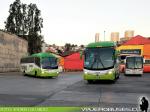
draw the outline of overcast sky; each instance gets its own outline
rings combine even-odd
[[[96,32],[100,33],[100,40],[104,40],[104,32],[105,30],[105,34],[106,40],[110,40],[110,33],[113,32],[119,32],[121,37],[125,36],[124,35],[124,31],[127,30],[133,30],[135,31],[135,35],[141,35],[146,37],[150,37],[150,0],[21,0],[21,2],[29,4],[30,3],[36,3],[38,7],[41,11],[42,16],[44,20],[44,27],[42,30],[42,35],[44,35],[44,39],[46,43],[51,44],[63,45],[66,43],[78,44],[78,45],[82,44],[86,45],[87,44],[94,41],[94,37]],[[13,0],[0,0],[0,29],[4,28],[4,22],[8,16],[9,5],[15,1]]]

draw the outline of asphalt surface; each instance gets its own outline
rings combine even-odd
[[[107,81],[99,81],[92,84],[88,84],[87,82],[83,80],[82,76],[83,72],[72,72],[62,73],[56,78],[38,78],[34,77],[24,76],[20,73],[14,73],[0,73],[0,105],[3,106],[84,106],[117,107],[128,107],[130,108],[139,107],[140,102],[140,98],[143,96],[147,97],[150,103],[150,73],[145,73],[142,77],[138,76],[125,76],[121,73],[120,77],[115,83]]]

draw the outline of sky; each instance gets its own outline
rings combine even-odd
[[[22,3],[27,3],[25,4],[33,3],[37,4],[38,7],[41,11],[41,15],[44,21],[43,25],[42,34],[44,37],[45,42],[49,44],[63,45],[66,43],[81,45],[81,44],[86,45],[91,42],[95,42],[95,33],[100,33],[100,40],[103,41],[104,39],[104,30],[105,32],[105,40],[110,40],[110,36],[111,32],[118,32],[120,33],[119,37],[124,37],[124,32],[127,30],[134,30],[134,35],[141,35],[145,37],[150,37],[150,0],[21,0]],[[0,29],[3,29],[5,25],[4,24],[9,14],[8,12],[9,8],[9,5],[15,1],[13,0],[0,0]]]

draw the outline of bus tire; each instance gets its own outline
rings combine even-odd
[[[119,79],[120,77],[120,75],[116,76],[116,79]]]
[[[88,84],[92,84],[93,82],[93,80],[87,80]]]
[[[35,71],[35,76],[37,76],[37,71]]]
[[[25,76],[26,74],[24,70],[22,74]]]
[[[116,79],[110,81],[113,83],[116,83]]]

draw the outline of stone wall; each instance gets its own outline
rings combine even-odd
[[[26,40],[20,39],[22,38],[15,36],[17,35],[10,34],[0,31],[0,72],[4,72],[19,71],[20,65],[20,61],[21,57],[26,56],[27,54],[28,44]]]

